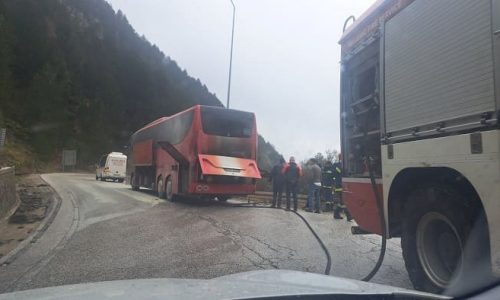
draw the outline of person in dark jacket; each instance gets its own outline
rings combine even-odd
[[[272,206],[270,206],[274,208],[276,207],[281,208],[282,196],[284,186],[285,182],[285,177],[282,171],[285,165],[285,161],[283,157],[281,157],[279,163],[273,167],[273,168],[270,174],[270,181],[272,182],[273,188],[273,199]]]
[[[302,175],[302,171],[300,167],[296,164],[294,156],[289,158],[289,163],[285,165],[282,171],[282,175],[283,173],[285,178],[286,196],[286,209],[290,211],[290,206],[291,196],[293,196],[294,211],[297,211],[298,201],[297,195],[298,189],[299,180]]]

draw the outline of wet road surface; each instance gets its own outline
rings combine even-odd
[[[164,202],[147,190],[133,191],[125,184],[96,181],[92,174],[50,174],[42,176],[57,192],[62,201],[56,217],[41,238],[32,244],[9,264],[0,267],[0,292],[77,283],[136,278],[193,278],[206,279],[239,272],[264,269],[285,269],[321,273],[325,270],[326,258],[322,249],[302,220],[292,213],[283,210],[236,207],[231,207],[232,199],[228,204],[198,201]],[[376,263],[380,247],[380,237],[368,235],[362,236],[352,236],[350,232],[351,223],[341,220],[334,221],[331,214],[314,214],[301,211],[302,215],[310,222],[330,251],[332,259],[331,275],[358,279],[364,277]],[[407,288],[412,288],[403,261],[398,239],[388,240],[388,247],[384,264],[372,282]]]

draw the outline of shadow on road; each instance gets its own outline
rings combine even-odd
[[[187,207],[218,207],[231,208],[238,207],[235,205],[247,204],[247,202],[242,201],[235,202],[237,201],[232,201],[224,202],[213,199],[198,197],[176,196],[174,203],[176,205]],[[140,189],[138,192],[146,194],[154,197],[158,197],[155,191],[147,189]],[[133,191],[130,187],[128,190]],[[247,205],[252,206],[250,203]]]

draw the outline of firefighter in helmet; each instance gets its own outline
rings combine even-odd
[[[333,164],[331,161],[327,160],[323,169],[322,170],[322,193],[325,200],[328,205],[331,205],[332,211],[333,209],[333,198],[335,179],[335,169]]]
[[[351,221],[352,217],[344,204],[342,200],[342,176],[341,161],[342,157],[339,153],[337,162],[333,163],[334,183],[334,193],[333,202],[334,219],[344,219],[341,215],[342,211],[346,215],[347,221]]]

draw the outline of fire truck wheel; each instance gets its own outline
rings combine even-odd
[[[439,185],[427,185],[414,190],[408,197],[404,211],[401,242],[405,264],[411,280],[416,289],[436,293],[441,293],[448,287],[451,281],[460,280],[465,273],[464,269],[468,270],[468,266],[473,264],[482,254],[473,247],[466,246],[466,242],[470,236],[474,223],[474,210],[467,205],[468,201],[456,190],[450,187]],[[474,230],[475,233],[482,230]]]
[[[171,202],[174,202],[175,198],[174,194],[173,196],[172,184],[172,180],[169,176],[166,182],[165,191],[166,195],[166,199]]]
[[[157,182],[157,194],[160,199],[164,199],[165,197],[165,190],[162,177],[160,177]]]
[[[217,200],[221,202],[227,202],[229,198],[230,197],[224,196],[217,196]]]

